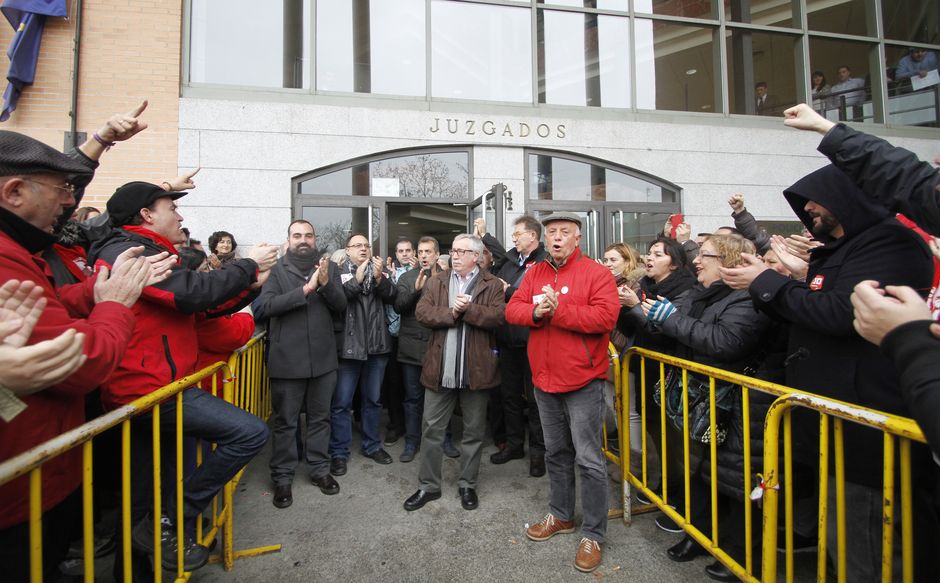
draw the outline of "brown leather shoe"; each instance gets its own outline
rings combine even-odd
[[[588,573],[596,570],[602,561],[602,549],[598,542],[588,538],[582,538],[576,555],[575,566],[578,570]]]
[[[534,541],[541,542],[549,539],[556,534],[572,533],[575,529],[574,521],[568,521],[560,520],[550,513],[539,522],[528,527],[526,531],[527,537]]]

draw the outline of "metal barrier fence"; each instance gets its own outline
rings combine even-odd
[[[791,413],[795,407],[819,413],[818,506],[817,581],[826,581],[827,529],[831,511],[828,506],[830,445],[834,446],[834,460],[837,542],[834,558],[837,581],[846,582],[845,464],[844,421],[883,432],[882,547],[882,581],[891,581],[894,567],[895,507],[900,507],[902,578],[905,583],[914,581],[911,467],[911,441],[925,443],[924,435],[913,420],[885,413],[643,349],[631,348],[623,355],[624,363],[611,345],[610,358],[614,374],[620,451],[615,453],[608,446],[605,433],[605,457],[621,466],[623,522],[629,526],[633,514],[659,509],[743,581],[775,583],[777,576],[779,495],[784,496],[785,580],[794,580],[794,497],[793,460]],[[719,544],[717,455],[719,444],[712,438],[706,449],[710,460],[709,493],[710,525],[693,524],[690,515],[690,481],[697,478],[692,475],[689,431],[682,431],[683,513],[670,507],[668,463],[669,453],[665,428],[668,423],[665,398],[661,398],[659,407],[647,404],[646,360],[657,362],[661,387],[666,385],[666,365],[681,370],[683,428],[689,426],[689,372],[708,377],[709,405],[709,435],[716,436],[716,382],[731,383],[740,391],[741,428],[743,432],[743,469],[744,565],[733,558]],[[754,475],[751,456],[751,391],[775,396],[764,421],[763,450],[763,473]],[[631,471],[631,440],[629,424],[631,403],[630,362],[639,359],[638,379],[641,423],[641,470],[638,476]],[[659,420],[661,493],[655,492],[649,485],[647,429],[648,411],[658,411]],[[754,536],[761,536],[761,579],[755,575]],[[632,506],[632,488],[645,495],[653,504]],[[752,519],[756,511],[763,514],[762,533],[752,533]],[[783,480],[780,469],[780,428],[783,424]],[[896,450],[900,451],[899,477],[895,475]],[[900,480],[900,506],[895,489],[895,481]],[[829,425],[834,432],[830,443]]]
[[[233,353],[228,363],[219,362],[54,438],[0,464],[0,486],[28,474],[29,486],[29,509],[30,579],[32,583],[43,582],[42,541],[42,467],[47,461],[81,446],[83,458],[82,501],[82,538],[85,582],[94,582],[93,447],[94,439],[110,429],[120,426],[121,441],[122,541],[123,539],[123,581],[130,582],[132,577],[130,501],[131,486],[130,471],[131,420],[142,413],[152,412],[154,541],[160,541],[161,492],[160,403],[172,399],[176,400],[175,474],[177,538],[184,541],[183,506],[183,436],[182,427],[183,391],[198,384],[218,397],[221,388],[222,398],[264,419],[271,413],[270,394],[264,356],[264,334],[252,338],[244,347]],[[233,515],[232,494],[243,472],[244,468],[221,490],[222,503],[217,495],[211,504],[211,526],[207,532],[202,532],[202,515],[196,519],[196,541],[207,546],[212,544],[222,528],[220,555],[211,557],[209,562],[221,562],[226,570],[232,570],[234,559],[279,551],[280,544],[239,551],[233,549]],[[160,544],[154,544],[154,581],[163,581]],[[187,581],[191,574],[183,570],[183,545],[178,545],[176,581]],[[196,464],[201,463],[202,446],[196,447]]]

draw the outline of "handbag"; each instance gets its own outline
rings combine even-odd
[[[691,440],[703,444],[709,444],[711,440],[709,391],[709,382],[693,374],[687,374],[688,392],[688,407],[689,435]],[[682,371],[673,367],[668,367],[665,376],[665,391],[662,390],[661,381],[656,382],[653,393],[653,399],[657,406],[661,406],[661,396],[664,391],[666,402],[666,415],[671,424],[681,432],[685,432],[682,399]],[[735,384],[716,381],[715,385],[716,423],[716,431],[715,440],[717,445],[723,444],[728,434],[728,422],[730,418],[737,389]]]

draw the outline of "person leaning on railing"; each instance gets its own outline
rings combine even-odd
[[[128,344],[135,318],[130,309],[153,273],[149,260],[137,258],[141,249],[128,250],[113,266],[82,284],[53,288],[47,265],[37,254],[53,244],[56,227],[68,219],[90,180],[104,147],[92,138],[69,157],[36,140],[15,132],[0,132],[0,281],[28,281],[41,288],[46,304],[29,338],[28,348],[72,330],[84,334],[83,349],[86,359],[76,371],[44,390],[22,397],[25,410],[0,422],[0,460],[7,460],[82,424],[84,420],[84,396],[109,377]],[[76,449],[47,461],[42,468],[43,558],[45,567],[52,570],[63,557],[73,534],[79,501],[76,491],[81,480],[81,451]],[[26,580],[29,567],[28,476],[21,476],[0,487],[0,569],[6,581]],[[126,114],[113,116],[94,134],[98,139],[111,141],[127,139],[147,126],[136,118],[144,106]]]
[[[695,261],[698,284],[685,296],[675,303],[663,298],[647,298],[642,305],[647,317],[647,329],[671,338],[677,343],[673,354],[681,358],[735,372],[743,372],[749,366],[754,366],[762,347],[770,322],[766,316],[756,311],[746,291],[731,289],[721,278],[721,268],[737,267],[742,261],[742,253],[756,253],[753,243],[738,235],[713,235],[705,240]],[[740,563],[744,557],[743,505],[731,502],[731,496],[741,498],[738,484],[743,482],[740,477],[743,467],[718,465],[719,506],[729,505],[732,513],[731,528],[718,531],[729,540],[720,544]],[[711,508],[707,485],[710,479],[706,463],[710,456],[707,444],[690,441],[693,457],[689,515],[693,525],[710,537],[711,530]],[[683,562],[705,553],[704,549],[687,534],[682,540],[668,550],[669,559]],[[718,561],[706,568],[707,575],[718,580],[735,580],[734,575]]]
[[[261,243],[253,246],[248,258],[236,260],[224,268],[206,273],[191,271],[175,263],[165,281],[146,289],[133,309],[137,319],[127,353],[102,388],[102,402],[111,410],[126,405],[196,371],[198,352],[196,317],[201,312],[218,315],[234,312],[249,302],[276,260],[276,247]],[[183,519],[187,523],[202,512],[222,487],[258,452],[267,439],[268,429],[261,420],[238,407],[194,387],[182,391],[182,417],[186,434],[218,445],[183,482]],[[112,231],[92,247],[88,261],[105,267],[129,247],[144,246],[144,255],[176,254],[175,246],[185,239],[175,201],[188,193],[171,191],[145,182],[131,182],[118,188],[107,203]],[[139,553],[154,554],[153,521],[145,518],[154,499],[149,494],[152,483],[150,437],[152,424],[149,413],[139,416],[132,425],[131,514],[134,547]],[[172,517],[176,518],[176,499],[171,492],[164,495],[163,516],[157,518],[161,522],[162,563],[166,569],[176,569],[179,541]],[[184,567],[188,572],[203,566],[208,559],[208,550],[187,537],[183,542]],[[175,431],[176,400],[161,403],[161,427],[164,434]],[[121,574],[122,561],[115,561],[115,572]]]

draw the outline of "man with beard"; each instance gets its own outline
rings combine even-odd
[[[861,337],[853,327],[853,311],[850,297],[856,285],[865,280],[876,280],[883,286],[907,286],[927,291],[932,280],[932,263],[928,249],[919,236],[892,217],[886,209],[867,198],[842,171],[831,165],[809,174],[783,192],[797,216],[823,245],[812,250],[806,282],[791,279],[765,266],[759,259],[750,255],[742,267],[722,269],[722,278],[732,287],[749,290],[756,307],[790,324],[786,377],[786,385],[855,404],[903,416],[911,416],[899,390],[897,370],[878,348]],[[849,422],[845,426],[845,507],[852,510],[846,514],[848,580],[874,580],[881,571],[883,452],[882,434]],[[930,479],[923,470],[930,468],[929,451],[919,443],[911,445],[914,476],[915,581],[926,577],[925,564],[936,545],[935,518],[927,500]],[[794,417],[803,426],[797,435],[816,435],[819,427],[815,416]],[[837,549],[835,516],[829,517],[829,549]],[[900,578],[900,545],[896,545],[895,578]],[[798,451],[811,451],[817,447],[815,443],[797,444]],[[835,487],[829,487],[829,509],[835,508]]]
[[[271,379],[272,405],[272,456],[270,462],[271,476],[275,486],[273,503],[276,508],[286,508],[292,504],[291,486],[298,460],[295,437],[301,411],[306,404],[306,432],[304,452],[312,483],[327,495],[337,494],[341,488],[329,472],[330,407],[336,383],[338,364],[333,326],[333,314],[341,315],[347,304],[336,265],[321,256],[316,247],[316,235],[312,224],[299,218],[289,225],[287,253],[275,264],[258,300],[269,321],[269,338],[268,366]]]

